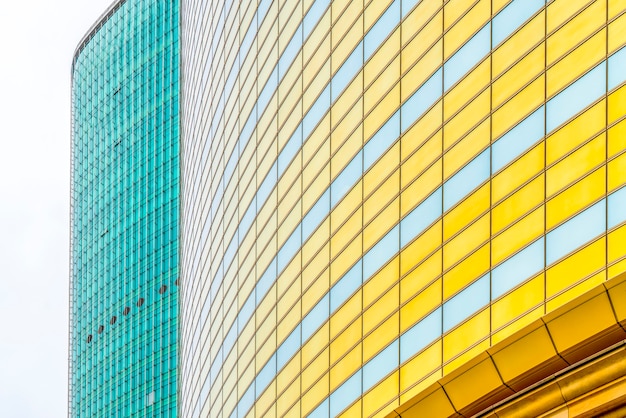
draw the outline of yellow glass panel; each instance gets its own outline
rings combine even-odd
[[[498,138],[527,115],[534,110],[544,102],[545,91],[544,84],[544,75],[541,75],[496,111],[492,115],[492,138]]]
[[[405,305],[400,310],[400,332],[404,332],[426,316],[431,311],[442,303],[442,283],[441,279],[438,279],[421,292],[419,293]]]
[[[450,120],[444,124],[444,149],[448,148],[452,145],[474,126],[482,119],[489,114],[491,105],[490,92],[490,88],[486,88],[480,95],[476,97],[466,106]]]
[[[492,57],[492,65],[493,77],[496,78],[528,51],[544,39],[545,31],[545,11],[543,11],[532,19],[516,33],[493,52]]]
[[[444,295],[444,299],[447,299],[470,283],[488,270],[490,265],[490,245],[487,243],[473,253],[471,255],[445,274],[443,279]]]
[[[590,0],[556,0],[551,2],[547,9],[548,9],[548,13],[547,28],[548,32],[552,32],[559,26],[563,24],[582,8],[589,4]]]
[[[362,366],[362,348],[360,343],[351,350],[335,364],[330,368],[330,378],[331,392]]]
[[[508,337],[512,335],[526,326],[532,322],[540,318],[544,315],[545,311],[543,304],[541,306],[530,311],[519,318],[514,322],[498,331],[493,333],[491,337],[491,344],[494,345],[501,342]]]
[[[351,138],[360,138],[362,143],[362,133],[360,128],[358,134],[355,131],[362,121],[363,113],[363,104],[361,95],[363,91],[362,83],[359,77],[352,81],[335,102],[330,109],[331,121],[333,128],[331,135],[331,154],[336,152],[337,148],[343,144],[346,139]]]
[[[314,335],[304,344],[301,350],[302,360],[302,365],[307,365],[313,361],[317,357],[320,352],[321,354],[325,348],[326,350],[329,343],[329,325],[327,321],[320,329],[316,331]],[[324,356],[328,359],[328,353]]]
[[[440,12],[434,15],[442,7],[442,0],[436,0],[432,1],[421,1],[415,8],[404,20],[402,23],[402,44],[403,46],[419,31],[424,27],[430,27],[430,23],[437,20],[442,18],[442,13]],[[439,20],[439,26],[435,25],[432,27],[431,31],[436,31],[436,28],[442,28],[442,21]],[[441,35],[441,29],[439,29],[439,35]]]
[[[606,270],[603,271],[588,278],[546,303],[546,312],[554,311],[568,302],[584,294],[606,281]]]
[[[311,207],[316,203],[319,198],[328,188],[330,184],[330,164],[327,162],[325,166],[319,172],[317,177],[314,177],[312,182],[302,196],[302,209],[303,213],[308,212]]]
[[[606,155],[606,137],[604,133],[597,137],[546,171],[546,194],[548,198],[555,194],[562,189],[583,175],[604,162]]]
[[[330,363],[333,364],[341,358],[362,339],[362,318],[359,316],[344,329],[340,333],[333,332],[337,327],[337,322],[344,323],[343,318],[335,318],[341,313],[337,312],[332,316],[330,321],[331,325],[331,334],[335,334],[330,343]]]
[[[608,163],[608,192],[611,192],[623,186],[626,182],[626,152]]]
[[[516,319],[538,305],[543,303],[544,297],[544,273],[532,279],[523,285],[501,299],[495,302],[491,305],[492,313],[492,328],[497,329]]]
[[[440,128],[442,124],[442,101],[439,101],[416,123],[401,137],[401,159],[404,160],[416,150],[428,138]],[[437,135],[441,135],[440,131]]]
[[[334,154],[331,158],[331,179],[335,179],[339,173],[343,170],[362,146],[362,129],[357,125],[348,127],[351,130],[343,130],[351,117],[355,119],[360,120],[361,113],[357,109],[356,113],[349,112],[343,122],[338,125],[331,135],[331,153]],[[358,102],[355,107],[361,107]]]
[[[444,22],[446,30],[458,19],[465,14],[468,9],[472,6],[475,0],[449,0],[445,5],[444,9],[445,15],[445,22]]]
[[[399,312],[397,312],[386,320],[368,336],[363,339],[363,364],[372,358],[380,351],[395,339],[398,337],[399,329]]]
[[[603,29],[554,65],[547,73],[547,97],[551,97],[580,76],[590,68],[605,58],[606,30]]]
[[[608,53],[610,54],[616,51],[622,47],[626,38],[626,14],[624,14],[614,21],[610,23],[609,28],[609,36]]]
[[[458,235],[444,245],[443,252],[444,270],[446,270],[471,252],[476,247],[488,239],[490,234],[490,216],[487,214],[468,227]]]
[[[363,306],[367,307],[378,299],[385,291],[398,282],[399,256],[397,256],[392,260],[363,285]]]
[[[361,231],[362,225],[362,209],[359,207],[355,213],[351,216],[348,219],[336,232],[331,239],[331,247],[330,245],[331,253],[330,255],[332,259],[338,255],[354,238]]]
[[[411,42],[402,49],[402,75],[417,62],[425,53],[441,36],[441,26],[444,14],[440,12],[435,15],[432,18],[417,35],[411,41]],[[438,48],[431,48],[429,52],[420,60],[429,59],[433,60],[432,65],[428,74],[432,73],[432,69],[436,68],[441,65],[442,59],[441,53],[442,43],[440,42]],[[411,18],[417,14],[413,12],[402,24],[402,39],[408,39],[408,35],[404,32],[414,33],[415,26],[409,26],[414,19]],[[438,56],[434,51],[439,51]],[[436,2],[430,2],[431,5]]]
[[[445,215],[444,220],[444,234],[443,239],[447,240],[484,212],[489,209],[490,203],[490,184],[487,183],[470,195],[458,205]]]
[[[448,363],[443,366],[443,374],[448,375],[458,368],[465,364],[470,360],[476,357],[480,354],[484,352],[490,347],[490,343],[489,338],[484,338],[482,341],[468,349],[457,357]]]
[[[446,94],[444,102],[444,120],[448,119],[463,107],[467,103],[472,100],[475,95],[487,85],[489,84],[491,75],[490,66],[490,60],[486,59],[479,66],[469,73],[456,85]]]
[[[400,104],[400,82],[395,87],[391,89],[385,97],[378,104],[364,120],[364,138],[369,139],[398,108]]]
[[[331,339],[335,337],[341,332],[349,326],[351,329],[354,324],[355,329],[352,329],[350,332],[346,331],[348,335],[345,337],[347,340],[337,337],[337,340],[341,340],[348,345],[343,346],[344,350],[350,347],[347,341],[353,341],[353,343],[360,340],[362,332],[361,324],[362,302],[361,303],[362,293],[360,289],[342,305],[331,317],[330,322]],[[331,362],[336,361],[338,357],[334,356],[340,351],[336,348],[334,352],[331,345]],[[358,332],[359,335],[352,334],[352,332]]]
[[[370,416],[374,413],[379,411],[384,404],[386,406],[385,411],[389,410],[391,408],[399,406],[397,401],[390,405],[387,405],[388,402],[399,396],[399,371],[396,371],[378,383],[367,393],[363,397],[363,416]]]
[[[492,179],[492,196],[493,202],[497,202],[511,192],[521,185],[534,175],[542,171],[544,166],[544,142],[540,143],[501,172]]]
[[[548,166],[602,130],[606,124],[606,102],[603,100],[593,106],[551,135],[546,140],[546,159]]]
[[[444,41],[444,59],[448,59],[454,52],[470,39],[472,35],[486,23],[490,19],[491,13],[491,7],[490,0],[480,0],[445,34]],[[452,0],[444,7],[445,11],[444,17],[447,23],[456,16],[449,16],[451,12],[455,15],[458,10],[451,11],[450,7],[456,1]]]
[[[441,275],[442,267],[442,251],[440,250],[433,254],[416,268],[404,277],[401,282],[401,299],[402,303],[406,302],[407,300],[415,295],[436,278]],[[417,264],[417,262],[413,260],[413,264]],[[427,235],[423,235],[423,237],[427,237]]]
[[[622,226],[609,233],[608,238],[608,262],[612,263],[626,256],[626,226]]]
[[[302,388],[305,390],[312,386],[315,381],[329,368],[329,349],[327,348],[319,354],[302,372],[301,379],[302,384]]]
[[[626,148],[626,144],[624,138],[626,138],[626,119],[625,119],[609,129],[608,136],[608,157],[610,158],[617,154]]]
[[[578,44],[596,29],[606,22],[606,0],[597,0],[549,37],[547,41],[547,64],[550,65],[567,52],[571,48]],[[548,10],[548,23],[562,18],[549,7]],[[571,14],[571,9],[567,11]]]
[[[573,185],[547,202],[546,215],[546,229],[551,229],[558,224],[580,210],[589,205],[605,194],[606,186],[606,168],[604,166],[594,172]]]
[[[412,359],[400,367],[400,390],[404,391],[410,388],[437,368],[441,366],[442,360],[442,344],[441,340],[438,340],[428,347]]]
[[[374,218],[379,218],[378,214],[392,199],[398,195],[399,191],[399,170],[397,170],[364,202],[363,209],[363,221],[365,225]],[[387,208],[383,211],[388,214],[397,221],[398,217],[397,213],[399,202],[399,198],[392,204],[397,212],[394,216],[393,209]],[[366,243],[365,246],[369,246],[370,240],[370,226],[369,224],[365,231],[367,245]],[[385,230],[391,223],[391,219],[379,219],[381,225],[386,225]]]
[[[377,21],[382,14],[387,8],[387,6],[393,1],[389,0],[381,0],[383,1],[370,2],[364,13],[365,19],[365,31],[369,30],[373,24]]]
[[[512,67],[498,79],[493,83],[492,92],[493,102],[492,104],[495,109],[507,100],[527,83],[531,81],[538,74],[543,71],[545,62],[545,48],[542,44],[533,50],[519,62]]]
[[[622,273],[626,271],[626,259],[622,259],[622,260],[614,264],[609,267],[607,277],[613,278]]]
[[[501,234],[492,239],[492,265],[496,265],[530,242],[544,233],[544,207],[542,206],[520,220]]]
[[[566,258],[547,270],[546,275],[546,297],[550,298],[589,275],[594,273],[605,265],[606,255],[606,239],[603,237],[593,243]]]
[[[363,237],[363,247],[364,251],[368,251],[378,240],[398,222],[399,218],[399,197],[395,199],[383,210],[364,228]]]
[[[298,379],[288,386],[286,391],[277,399],[276,408],[276,412],[278,416],[283,416],[287,415],[289,410],[295,402],[296,403],[296,407],[299,412],[299,405],[298,401],[300,396],[300,381],[299,377]]]
[[[363,316],[363,333],[367,334],[379,325],[381,320],[385,318],[390,314],[398,309],[399,299],[399,284],[397,284],[380,296],[381,297],[377,301],[364,311]]]
[[[351,215],[355,209],[359,207],[362,203],[362,184],[360,180],[354,187],[337,205],[331,213],[331,233],[333,233],[346,221],[347,217]]]
[[[502,9],[507,5],[508,5],[511,0],[492,0],[492,14],[495,16]]]
[[[302,394],[301,399],[301,410],[304,416],[308,415],[321,401],[329,395],[329,373],[325,373],[319,381],[312,386],[308,392]]]
[[[434,44],[426,53],[422,54],[419,51],[423,49],[425,44],[422,43],[419,35],[401,52],[402,56],[402,72],[404,75],[401,80],[402,92],[401,98],[403,102],[409,97],[434,73],[436,69],[440,68],[442,63],[442,46],[443,44],[441,40]],[[412,46],[415,42],[420,42],[419,46]],[[414,66],[412,61],[418,59]]]
[[[544,184],[544,176],[541,175],[499,204],[492,209],[492,233],[496,234],[508,225],[530,210],[535,207],[544,200],[543,196]]]
[[[402,191],[401,212],[401,217],[403,217],[429,195],[442,183],[441,179],[442,171],[442,161],[440,159]]]
[[[339,415],[339,418],[354,418],[363,416],[362,413],[362,401],[360,397],[356,402],[355,402]]]
[[[369,111],[399,79],[400,73],[400,57],[396,55],[395,59],[391,60],[399,51],[399,46],[400,38],[399,29],[396,29],[384,43],[365,66],[364,71],[364,84],[367,88],[365,95],[365,114]]]
[[[457,356],[472,345],[489,335],[490,331],[490,309],[486,308],[471,318],[443,337],[443,361],[446,362]]]
[[[608,18],[611,19],[618,15],[620,13],[624,12],[625,8],[623,1],[619,0],[608,0],[609,9]]]
[[[471,160],[489,145],[490,141],[490,120],[486,118],[483,122],[469,132],[468,135],[456,144],[450,149],[444,153],[444,181],[448,178],[464,165]]]
[[[320,268],[316,264],[315,266],[315,261],[303,269],[301,277],[302,281],[302,289],[308,289],[312,291],[313,288],[317,289],[318,287],[322,288],[328,286],[329,278],[329,267],[326,267],[321,274],[317,274]],[[303,312],[307,312],[310,307],[308,304],[308,301],[303,301]],[[309,273],[309,270],[316,272],[316,275]],[[315,290],[316,293],[319,290]]]
[[[616,91],[610,94],[608,100],[608,123],[611,124],[622,118],[626,115],[626,84]]]
[[[381,188],[390,187],[395,178],[395,192],[388,194],[386,201],[389,201],[391,197],[398,193],[399,189],[399,170],[392,172],[399,166],[400,148],[400,144],[398,142],[390,148],[374,165],[364,176],[363,182],[364,194],[366,198],[370,196],[370,194],[382,184]]]
[[[441,155],[442,148],[442,139],[441,130],[436,135],[432,137],[421,147],[403,163],[401,168],[402,180],[401,187],[405,187],[410,183]],[[401,141],[402,145],[410,139],[405,135]]]

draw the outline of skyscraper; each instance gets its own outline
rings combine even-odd
[[[179,58],[178,5],[176,1],[146,0],[120,0],[113,3],[85,36],[76,50],[72,68],[71,233],[69,401],[69,416],[74,417],[176,416],[177,402],[178,269],[179,123]]]
[[[590,360],[625,337],[620,293],[626,267],[626,71],[626,5],[616,0],[277,0],[208,2],[183,0],[181,8],[182,57],[181,274],[180,416],[227,416],[425,416],[470,415],[530,387],[549,375]]]

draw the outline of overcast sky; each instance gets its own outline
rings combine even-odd
[[[113,0],[0,0],[0,418],[66,417],[67,413],[67,373],[69,221],[70,79],[71,62],[74,50],[83,35]]]

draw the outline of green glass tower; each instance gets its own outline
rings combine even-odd
[[[75,52],[72,70],[71,223],[69,365],[69,417],[176,416],[177,398],[178,268],[179,144],[179,13],[177,1],[147,0],[120,0],[113,3],[85,36]]]

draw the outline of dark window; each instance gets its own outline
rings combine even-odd
[[[92,340],[92,336],[91,334],[89,335],[88,336],[86,341],[88,342],[86,343],[90,343]]]
[[[130,311],[130,307],[125,307],[123,311],[123,315],[128,315]]]
[[[159,291],[158,289],[159,294],[163,294],[167,291],[167,287],[166,285],[162,285],[159,289]]]
[[[110,321],[111,326],[112,325],[116,323],[117,319],[117,317],[115,316],[113,316]]]
[[[103,332],[104,328],[103,324],[102,326],[101,324],[98,329],[98,334],[101,334]]]
[[[144,298],[139,298],[137,302],[137,306],[140,307],[144,304]]]

